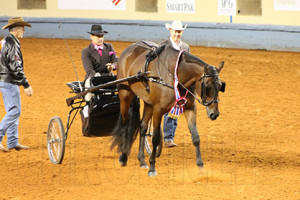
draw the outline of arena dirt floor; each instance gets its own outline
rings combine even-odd
[[[191,52],[208,63],[217,66],[220,61],[226,61],[220,76],[227,84],[226,92],[221,94],[219,108],[222,115],[215,121],[211,121],[207,118],[204,107],[199,104],[197,124],[201,139],[202,153],[206,172],[199,173],[196,164],[195,153],[184,117],[180,118],[175,140],[178,146],[170,149],[164,148],[161,156],[157,160],[158,177],[147,177],[148,170],[139,168],[137,157],[137,139],[134,144],[127,167],[120,167],[116,150],[110,151],[111,137],[83,137],[81,131],[81,118],[77,116],[70,130],[66,146],[65,157],[61,165],[54,165],[49,161],[46,145],[46,134],[48,123],[52,116],[60,116],[65,126],[70,108],[66,104],[66,99],[73,96],[65,83],[77,80],[73,70],[72,61],[80,79],[83,80],[85,72],[81,63],[81,50],[89,44],[89,40],[31,39],[21,39],[26,74],[34,90],[34,97],[28,98],[21,87],[22,113],[20,120],[20,143],[31,147],[31,149],[22,151],[0,152],[0,199],[12,200],[31,199],[131,199],[169,199],[176,200],[187,199],[191,200],[208,199],[270,199],[300,199],[300,149],[299,145],[300,125],[300,53],[197,47],[192,45]],[[112,42],[118,56],[131,42]],[[5,111],[1,97],[0,117],[4,117]],[[2,142],[6,147],[6,136]],[[66,44],[70,50],[69,56]]]

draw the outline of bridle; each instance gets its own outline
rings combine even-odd
[[[221,82],[222,86],[221,87],[222,90],[219,90],[217,86],[218,81],[220,81],[219,75],[218,74],[215,68],[213,68],[213,72],[212,74],[206,73],[197,81],[201,81],[202,79],[201,90],[201,101],[200,103],[205,106],[209,106],[213,103],[218,103],[219,101],[218,96],[218,92],[220,91],[224,92],[225,90],[225,82]],[[212,88],[209,89],[213,89],[214,94],[213,98],[209,101],[207,103],[207,96],[206,94],[208,86],[205,83],[205,78],[208,78],[211,77],[213,78],[212,84]],[[210,68],[212,68],[211,66]]]

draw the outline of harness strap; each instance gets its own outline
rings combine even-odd
[[[151,61],[152,61],[165,49],[166,45],[161,45],[163,46],[157,46],[159,47],[153,46],[152,45],[151,50],[150,52],[146,54],[146,58],[145,67],[144,66],[146,72],[148,67],[148,66]]]
[[[145,72],[148,71],[148,67],[150,62],[152,61],[165,49],[166,45],[161,45],[163,46],[151,46],[151,50],[150,52],[146,54],[146,60],[144,68]],[[151,92],[149,87],[148,82],[144,81],[142,82],[146,89],[147,93]],[[148,45],[148,43],[143,42]],[[160,75],[159,71],[158,72]]]
[[[159,77],[155,77],[151,76],[153,77],[145,77],[146,80],[156,83],[160,84],[167,87],[171,89],[174,89],[174,87],[166,83]]]

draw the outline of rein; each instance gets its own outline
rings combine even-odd
[[[75,67],[72,57],[72,55],[69,48],[65,35],[64,31],[62,27],[62,22],[60,22],[60,24],[58,28],[60,29],[63,35],[64,42],[69,55],[70,60],[72,64],[74,72],[76,76],[81,93],[82,91],[83,93],[83,89],[80,83],[80,81]]]

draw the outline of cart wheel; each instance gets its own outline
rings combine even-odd
[[[152,152],[152,147],[153,149],[152,144],[153,132],[151,132],[152,120],[150,120],[149,123],[147,132],[145,138],[145,148],[149,156],[151,156]],[[163,142],[163,137],[161,137],[161,139],[158,146],[157,145],[156,157],[159,157],[161,155]]]
[[[47,146],[48,154],[50,159],[53,164],[61,164],[62,161],[64,156],[65,148],[65,134],[63,125],[61,120],[57,115],[50,120],[48,127],[47,136]]]

